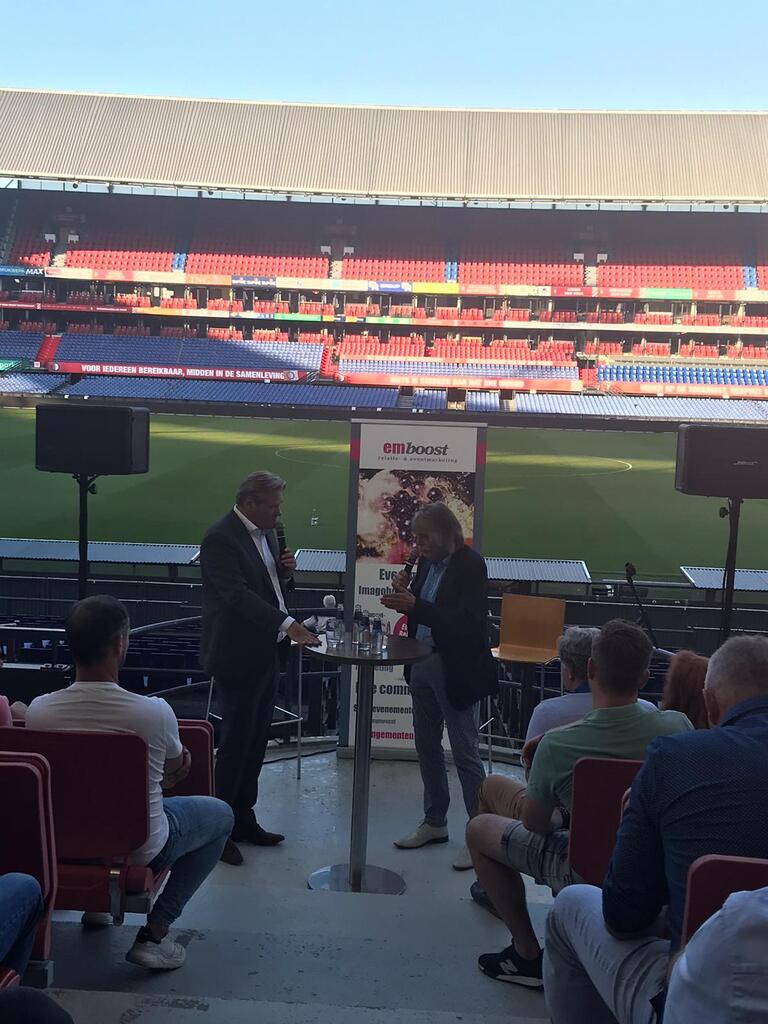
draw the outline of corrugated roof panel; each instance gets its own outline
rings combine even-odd
[[[0,176],[306,193],[465,199],[614,200],[768,202],[768,113],[509,111],[330,106],[55,93],[0,89]]]

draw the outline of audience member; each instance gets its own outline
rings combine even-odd
[[[0,991],[0,1021],[4,1024],[74,1024],[73,1017],[45,993],[31,988],[13,987]]]
[[[13,723],[13,718],[10,706],[7,697],[0,694],[0,728],[10,727]]]
[[[36,928],[44,909],[40,886],[36,879],[28,875],[17,873],[8,873],[0,877],[0,967],[11,969],[22,979],[31,954]],[[72,1024],[72,1018],[45,994],[18,986],[0,991],[0,1020],[5,1024]]]
[[[696,729],[707,729],[709,725],[703,692],[708,663],[708,659],[691,651],[682,650],[672,656],[666,675],[661,703],[662,709],[680,711],[685,713]]]
[[[585,756],[642,759],[652,738],[693,729],[683,714],[639,706],[637,693],[647,680],[652,647],[646,635],[638,626],[616,619],[605,625],[594,642],[587,668],[594,709],[578,721],[547,733],[539,743],[524,798],[519,801],[520,818],[515,820],[492,814],[479,815],[468,823],[467,839],[479,882],[514,938],[511,944],[499,953],[483,954],[479,959],[480,969],[494,979],[535,987],[542,986],[542,953],[528,914],[523,876],[527,874],[556,893],[575,881],[568,862],[568,831],[573,767],[578,759]]]
[[[540,701],[533,711],[526,733],[526,740],[542,735],[551,729],[566,725],[581,718],[592,709],[592,696],[587,676],[587,667],[594,639],[600,634],[598,628],[569,627],[558,640],[557,646],[563,695]]]
[[[8,873],[0,876],[0,965],[11,969],[22,977],[31,954],[37,924],[43,913],[43,903],[40,885],[34,877],[19,873]]]
[[[171,788],[189,772],[190,754],[181,745],[177,721],[170,706],[162,699],[135,694],[120,687],[117,679],[128,649],[129,618],[124,604],[109,596],[94,596],[74,604],[65,624],[67,639],[76,664],[75,683],[68,688],[36,698],[29,706],[26,719],[28,729],[86,729],[132,731],[147,741],[149,761],[150,834],[145,844],[132,855],[132,863],[150,866],[155,872],[170,866],[170,876],[126,958],[131,962],[148,968],[171,969],[182,966],[185,956],[184,946],[171,940],[167,931],[218,861],[233,824],[232,810],[220,800],[204,796],[163,798],[162,788]]]
[[[527,731],[525,752],[535,749],[542,735],[551,730],[578,720],[593,709],[593,699],[588,680],[587,669],[593,642],[600,632],[597,628],[569,627],[558,640],[557,648],[560,666],[563,696],[542,700],[534,709]],[[493,774],[486,777],[480,788],[478,814],[493,814],[512,819],[520,819],[526,791],[515,779],[499,774]],[[477,880],[469,889],[473,900],[494,915],[499,916],[482,886]],[[638,705],[654,710],[657,706],[638,697]]]
[[[729,896],[723,907],[698,929],[676,961],[670,977],[664,1015],[664,1024],[689,1024],[696,1021],[705,1021],[709,1024],[733,1024],[768,1020],[768,973],[765,968],[765,952],[768,939],[768,887],[752,892],[739,892]]]
[[[654,740],[633,786],[603,889],[584,885],[573,886],[558,896],[547,922],[544,971],[546,996],[553,1024],[649,1023],[663,1001],[670,956],[679,947],[689,866],[700,856],[710,854],[767,857],[766,820],[768,816],[768,638],[742,637],[729,640],[709,659],[704,696],[712,728]],[[725,936],[718,934],[723,958],[732,955]],[[708,1011],[700,1019],[713,1020]]]

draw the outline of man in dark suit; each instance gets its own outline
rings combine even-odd
[[[286,584],[296,566],[291,551],[280,552],[274,529],[279,517],[286,482],[268,471],[250,473],[238,489],[234,508],[207,530],[202,542],[200,556],[203,590],[203,615],[200,659],[204,669],[214,677],[222,724],[216,763],[216,795],[230,805],[235,815],[234,829],[221,857],[228,863],[242,864],[242,855],[234,842],[245,841],[260,845],[276,845],[285,837],[265,830],[258,823],[253,809],[258,796],[258,780],[266,749],[279,676],[279,649],[288,647],[291,640],[303,645],[318,645],[318,639],[287,613]]]
[[[397,847],[409,849],[447,841],[448,782],[442,746],[443,729],[447,731],[469,818],[477,813],[479,789],[485,776],[478,749],[479,699],[498,690],[497,673],[490,650],[488,631],[487,572],[483,557],[465,545],[460,522],[442,501],[425,505],[413,518],[412,531],[421,558],[413,583],[403,571],[392,580],[395,593],[381,597],[384,606],[408,615],[408,633],[433,648],[433,656],[413,667],[408,679],[413,705],[414,735],[424,788],[424,818],[414,832],[396,841]],[[459,871],[473,867],[466,846],[453,863]]]

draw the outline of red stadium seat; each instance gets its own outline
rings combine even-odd
[[[729,895],[735,892],[756,890],[768,886],[768,860],[726,856],[709,855],[698,859],[689,867],[683,925],[682,942],[687,942],[699,927],[721,907]]]
[[[569,844],[569,860],[571,868],[588,884],[602,886],[615,845],[616,834],[620,821],[623,796],[643,762],[605,758],[580,758],[574,766]]]
[[[51,983],[50,939],[51,919],[57,896],[57,870],[51,790],[51,770],[48,762],[42,755],[20,751],[10,752],[0,751],[0,790],[3,794],[4,814],[9,827],[4,830],[0,850],[0,873],[21,872],[32,876],[38,881],[42,893],[44,912],[35,935],[27,980],[42,988]],[[0,987],[15,983],[13,977],[0,966]]]

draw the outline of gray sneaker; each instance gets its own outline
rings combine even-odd
[[[413,832],[394,842],[395,846],[402,849],[412,849],[419,848],[428,844],[444,843],[448,841],[448,831],[447,826],[434,827],[423,821]]]
[[[153,939],[147,927],[141,927],[133,945],[126,955],[126,961],[148,969],[165,970],[177,969],[184,964],[186,955],[185,948],[167,935],[160,941]]]

